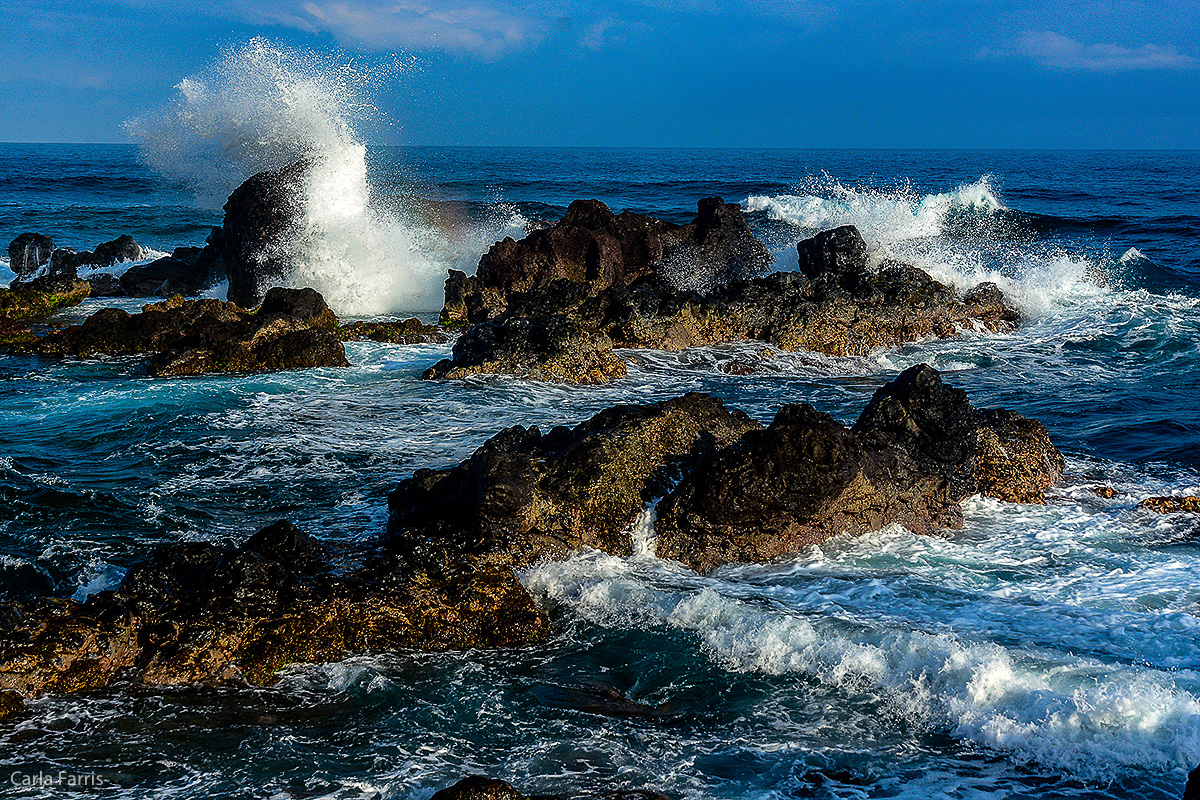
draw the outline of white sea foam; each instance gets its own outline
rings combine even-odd
[[[376,112],[368,93],[395,69],[367,69],[345,59],[285,48],[259,38],[227,51],[208,70],[179,82],[174,102],[158,116],[128,122],[129,132],[141,142],[143,156],[156,171],[189,185],[201,204],[217,208],[235,187],[252,174],[307,159],[312,162],[302,199],[304,228],[300,243],[289,251],[295,267],[289,283],[318,289],[337,312],[350,315],[438,309],[445,266],[428,254],[437,250],[427,231],[373,200],[367,172],[366,149],[355,126]]]
[[[867,241],[873,244],[939,236],[953,217],[967,213],[988,214],[1005,209],[994,188],[990,176],[983,176],[976,182],[964,185],[950,192],[922,195],[909,186],[888,190],[855,188],[828,177],[805,187],[806,193],[772,196],[752,195],[743,203],[748,211],[765,211],[771,218],[789,222],[803,229],[819,231],[847,224],[854,224]]]
[[[1082,303],[1090,303],[1109,294],[1103,264],[1092,255],[1069,252],[1055,245],[1030,241],[998,213],[1008,211],[988,175],[948,192],[921,195],[908,185],[891,190],[854,188],[826,176],[805,186],[802,194],[768,196],[752,195],[743,202],[746,210],[766,213],[770,218],[791,223],[797,228],[797,240],[839,225],[855,224],[866,241],[873,264],[890,258],[916,265],[940,281],[965,291],[984,281],[996,282],[1028,317],[1043,317]]]
[[[729,671],[802,676],[848,696],[877,696],[881,712],[917,729],[933,728],[1006,754],[1019,763],[1035,763],[1084,778],[1105,780],[1127,768],[1173,771],[1200,761],[1200,700],[1196,674],[1175,670],[1169,648],[1187,663],[1195,665],[1194,631],[1184,621],[1194,609],[1176,608],[1148,615],[1141,601],[1152,583],[1172,597],[1196,565],[1174,556],[1145,555],[1142,569],[1100,545],[1112,539],[1104,530],[1079,531],[1097,522],[1094,515],[1031,507],[1035,520],[1005,523],[1014,540],[1003,542],[971,536],[975,518],[992,530],[994,509],[987,502],[968,508],[968,534],[950,540],[916,536],[897,527],[856,539],[840,539],[783,564],[726,569],[708,577],[694,576],[671,565],[587,553],[567,562],[540,565],[523,576],[529,589],[603,626],[675,629],[691,632],[713,660]],[[1093,657],[1099,629],[1124,638]],[[1028,602],[1004,595],[1006,588],[1033,593]],[[1153,636],[1170,638],[1159,647],[1141,647]],[[1153,627],[1155,635],[1137,634],[1139,622]],[[1145,658],[1157,658],[1167,669],[1146,665]]]

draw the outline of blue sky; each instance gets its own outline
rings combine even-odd
[[[225,48],[261,35],[292,47],[342,51],[348,58],[405,65],[377,94],[388,122],[371,127],[372,140],[399,144],[841,147],[1200,147],[1200,3],[1193,1],[1043,3],[1024,0],[792,2],[777,0],[723,2],[650,0],[594,4],[568,0],[515,4],[494,0],[171,0],[0,0],[0,141],[126,141],[122,122],[167,103],[180,79],[204,69]]]

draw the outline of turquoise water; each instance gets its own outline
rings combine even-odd
[[[522,579],[552,613],[554,633],[543,646],[512,652],[373,655],[289,670],[275,687],[149,691],[124,685],[89,696],[38,699],[32,717],[0,729],[0,775],[29,765],[105,773],[126,797],[424,797],[470,771],[505,777],[529,792],[630,786],[697,798],[1178,798],[1188,769],[1200,762],[1200,522],[1134,511],[1142,496],[1200,492],[1200,203],[1195,199],[1200,153],[568,150],[368,149],[366,161],[374,235],[388,238],[387,259],[316,258],[310,271],[346,317],[435,312],[445,267],[470,268],[490,243],[535,219],[556,219],[577,196],[685,222],[703,195],[737,202],[786,270],[798,240],[835,224],[856,223],[876,254],[902,257],[963,288],[995,278],[1021,306],[1027,321],[1011,335],[973,333],[853,359],[784,353],[747,377],[723,374],[721,360],[760,358],[750,345],[673,353],[624,351],[631,376],[603,387],[559,387],[502,379],[433,384],[417,378],[450,347],[349,343],[350,369],[172,381],[150,380],[135,359],[59,363],[0,355],[0,595],[85,595],[110,585],[158,543],[200,539],[236,543],[280,517],[330,541],[368,542],[385,528],[387,491],[417,468],[455,464],[504,425],[577,423],[606,406],[706,390],[766,422],[782,403],[804,401],[851,422],[877,387],[911,364],[929,361],[981,406],[1006,406],[1043,421],[1068,459],[1068,475],[1043,508],[968,500],[964,531],[923,538],[898,529],[834,541],[774,565],[727,567],[703,578],[647,555],[625,560],[592,553],[532,568]],[[221,212],[195,204],[194,187],[144,167],[134,147],[0,145],[0,241],[36,229],[80,250],[125,232],[158,251],[200,243]],[[597,687],[616,689],[654,711],[618,718],[595,712]],[[112,301],[90,300],[62,316],[75,320]],[[1093,495],[1097,483],[1123,490],[1113,501]],[[387,297],[382,307],[363,307],[363,296]]]

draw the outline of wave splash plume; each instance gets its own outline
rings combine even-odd
[[[991,176],[987,175],[947,192],[920,194],[908,183],[892,189],[853,187],[828,176],[808,182],[796,194],[750,195],[743,204],[747,211],[790,224],[804,237],[840,225],[854,224],[866,239],[876,264],[889,258],[916,265],[937,279],[965,291],[983,281],[995,281],[1029,318],[1040,318],[1056,314],[1065,307],[1088,306],[1111,294],[1107,274],[1118,264],[1105,254],[1083,254],[1064,250],[1061,246],[1037,237],[1029,225],[1033,218],[1005,206]]]
[[[290,285],[315,287],[339,314],[366,315],[440,308],[440,288],[445,269],[427,254],[434,250],[431,232],[408,222],[401,214],[374,201],[368,177],[366,148],[355,126],[378,114],[369,94],[395,73],[397,67],[369,68],[341,58],[285,48],[259,37],[225,52],[213,65],[177,84],[175,100],[155,116],[128,121],[127,130],[140,142],[143,158],[155,171],[187,185],[201,205],[218,208],[232,190],[251,175],[306,159],[311,162],[301,198],[303,226]]]

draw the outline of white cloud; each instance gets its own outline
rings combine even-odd
[[[541,38],[542,23],[529,15],[501,6],[467,0],[456,2],[397,0],[296,0],[296,2],[279,2],[253,6],[255,21],[267,21],[304,30],[330,32],[341,42],[378,50],[413,49],[419,50],[438,49],[454,52],[469,52],[485,58],[492,58],[537,41]]]
[[[1146,44],[1136,48],[1100,43],[1086,45],[1074,39],[1049,31],[1025,33],[1018,37],[1014,49],[1017,54],[1031,58],[1044,66],[1057,69],[1108,72],[1165,69],[1169,70],[1192,69],[1200,65],[1197,59],[1169,45]]]

